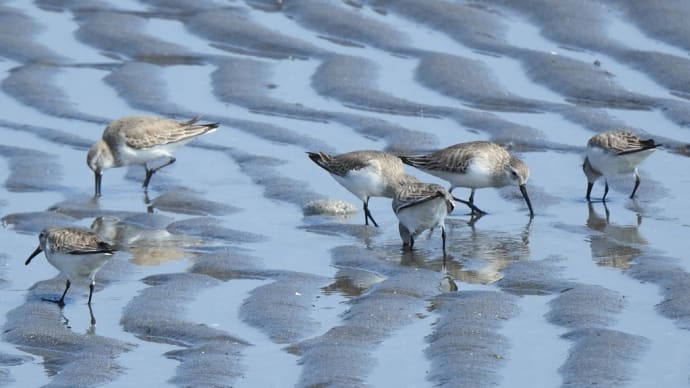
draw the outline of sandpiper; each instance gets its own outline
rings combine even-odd
[[[364,151],[355,151],[332,156],[324,152],[307,152],[309,158],[332,175],[339,183],[363,202],[363,208],[365,216],[365,224],[369,225],[369,220],[378,227],[369,210],[368,205],[370,197],[382,197],[393,198],[398,186],[404,183],[417,181],[415,177],[405,174],[402,162],[398,157],[381,151],[366,150]]]
[[[602,201],[606,200],[609,189],[607,178],[613,175],[632,172],[636,180],[630,198],[633,199],[640,182],[640,178],[637,166],[653,152],[659,145],[653,139],[643,140],[637,135],[631,132],[623,130],[611,130],[596,135],[589,139],[583,169],[588,181],[586,198],[589,202],[594,182],[603,175],[605,180],[605,188]]]
[[[534,214],[525,186],[529,177],[529,169],[525,163],[511,154],[504,148],[496,143],[485,141],[476,141],[457,144],[424,156],[400,156],[403,163],[410,165],[430,174],[448,181],[450,185],[449,192],[458,187],[471,188],[471,193],[468,201],[453,197],[457,201],[465,204],[471,208],[473,214],[483,214],[484,212],[474,205],[475,190],[479,188],[494,187],[501,187],[517,183],[529,209],[530,217]]]
[[[392,202],[392,207],[399,221],[399,231],[403,244],[403,249],[412,250],[415,238],[426,229],[432,229],[440,225],[445,269],[446,250],[445,217],[453,211],[455,205],[451,194],[440,185],[416,182],[402,185],[398,190]]]
[[[97,235],[88,230],[77,228],[60,228],[50,227],[43,230],[39,235],[39,245],[26,261],[25,265],[29,264],[33,258],[43,251],[49,263],[67,277],[65,290],[57,303],[61,308],[65,305],[64,300],[72,282],[88,277],[90,280],[88,304],[90,307],[95,283],[95,275],[112,256],[114,251],[113,247],[100,239]]]
[[[95,175],[95,196],[101,196],[101,182],[102,174],[106,169],[134,164],[143,165],[147,173],[142,187],[146,190],[153,174],[162,168],[175,162],[175,158],[172,153],[174,149],[187,143],[197,136],[212,132],[218,127],[219,123],[201,124],[195,124],[201,119],[201,115],[185,122],[180,122],[163,118],[143,116],[129,116],[112,121],[103,132],[102,139],[95,143],[90,149],[87,156],[87,163]],[[169,159],[163,164],[154,168],[149,168],[148,163],[161,158]]]

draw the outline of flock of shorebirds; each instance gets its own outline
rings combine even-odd
[[[487,141],[474,141],[450,146],[427,155],[415,156],[397,156],[381,151],[356,151],[333,156],[320,152],[308,152],[309,157],[333,176],[338,182],[362,201],[366,225],[370,221],[378,227],[368,208],[369,197],[392,197],[392,208],[399,221],[399,232],[405,249],[412,249],[416,237],[425,230],[440,227],[445,266],[446,250],[445,217],[454,210],[454,200],[469,206],[472,216],[480,216],[486,213],[474,204],[475,189],[517,185],[527,205],[530,218],[535,215],[526,188],[530,173],[527,165],[500,145]],[[637,166],[659,146],[654,140],[644,140],[629,131],[613,130],[596,135],[589,139],[583,169],[588,181],[586,199],[590,202],[592,189],[596,180],[604,176],[605,188],[602,199],[604,203],[609,190],[607,177],[625,173],[634,173],[635,183],[630,198],[634,197],[640,182]],[[420,182],[417,178],[404,172],[403,163],[450,182],[448,190],[437,184]],[[451,194],[455,187],[471,188],[468,200],[457,198]]]
[[[324,152],[308,152],[309,158],[332,175],[335,180],[363,202],[364,222],[378,226],[368,207],[369,199],[373,197],[392,198],[392,208],[399,221],[399,231],[404,249],[412,250],[416,237],[425,230],[440,227],[445,267],[446,249],[445,217],[454,210],[456,201],[468,206],[474,218],[485,214],[474,202],[476,189],[517,185],[528,207],[530,219],[535,215],[526,189],[529,173],[528,166],[500,145],[487,141],[475,141],[455,145],[422,156],[399,156],[381,151],[355,151],[332,156]],[[198,136],[212,132],[218,128],[219,123],[199,124],[200,116],[184,122],[161,118],[142,116],[130,116],[113,121],[106,128],[101,139],[92,146],[87,155],[87,164],[95,175],[95,197],[101,196],[101,182],[104,171],[110,168],[131,165],[143,165],[146,172],[142,188],[147,189],[153,175],[162,168],[176,162],[173,151]],[[95,282],[95,275],[113,254],[114,248],[91,231],[85,229],[48,227],[39,234],[39,245],[26,261],[27,266],[41,251],[45,252],[47,261],[67,277],[65,289],[60,299],[55,302],[62,307],[71,282],[85,278],[90,280],[88,304],[90,309]],[[606,200],[609,189],[607,178],[616,174],[634,173],[635,182],[630,198],[634,197],[641,181],[637,166],[659,146],[654,140],[644,140],[629,131],[614,130],[598,134],[589,139],[583,169],[588,181],[586,198],[589,202],[594,183],[603,176],[605,185],[602,201]],[[449,190],[437,184],[421,182],[414,176],[405,173],[403,163],[450,182]],[[450,193],[457,187],[472,189],[468,200],[457,198]],[[163,159],[164,163],[155,167],[150,166],[151,162]]]

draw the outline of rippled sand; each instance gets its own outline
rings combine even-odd
[[[0,215],[0,279],[3,334],[0,344],[0,385],[23,386],[396,386],[685,386],[690,376],[690,266],[686,260],[690,213],[687,203],[690,106],[690,6],[685,1],[637,2],[606,0],[597,2],[394,0],[309,1],[39,0],[4,2],[0,7],[0,137]],[[418,237],[414,252],[403,252],[389,199],[373,198],[369,204],[381,228],[364,226],[360,202],[306,157],[305,151],[345,152],[360,149],[381,149],[396,153],[422,153],[470,140],[492,140],[507,146],[530,165],[529,192],[537,215],[531,222],[517,187],[481,190],[476,198],[489,214],[475,222],[461,205],[448,220],[449,273],[443,273],[438,231]],[[178,162],[155,175],[148,196],[139,189],[145,172],[139,167],[109,170],[103,179],[103,198],[93,200],[93,175],[85,164],[86,152],[110,120],[135,113],[186,119],[202,114],[221,129],[177,151]],[[47,225],[90,227],[121,250],[99,274],[93,308],[99,325],[90,326],[86,287],[71,289],[64,310],[41,299],[58,297],[65,282],[41,256],[30,268],[22,263],[36,246],[38,232]],[[641,165],[642,183],[634,201],[627,199],[634,177],[614,178],[608,204],[585,202],[586,180],[581,168],[586,140],[601,130],[628,127],[665,145]],[[430,182],[442,182],[410,168],[408,172]],[[603,194],[603,183],[595,184],[593,197]]]

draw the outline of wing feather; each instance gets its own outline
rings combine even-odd
[[[637,135],[628,131],[616,130],[614,131],[607,131],[594,136],[588,141],[588,146],[593,147],[598,147],[620,155],[629,154],[656,148],[662,144],[658,144],[652,139],[642,139]]]
[[[104,139],[107,137],[114,137],[118,142],[122,142],[128,146],[135,149],[143,149],[166,144],[179,142],[188,140],[192,138],[215,130],[219,125],[218,123],[200,124],[195,124],[202,116],[198,116],[188,121],[182,122],[162,118],[142,116],[132,116],[123,118],[112,122],[104,132]]]
[[[51,240],[51,245],[55,247],[57,251],[65,253],[76,254],[113,253],[115,249],[109,244],[101,240],[97,235],[90,231],[78,228],[64,228],[62,229],[56,229],[51,232],[49,236]]]
[[[428,201],[438,198],[445,198],[448,208],[449,213],[454,209],[454,203],[452,197],[447,191],[446,189],[439,185],[416,182],[405,185],[398,193],[394,199],[392,206],[395,213],[397,213],[406,208],[415,206]]]

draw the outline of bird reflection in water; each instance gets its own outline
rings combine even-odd
[[[336,274],[332,283],[320,289],[326,294],[338,293],[346,297],[356,297],[361,295],[373,285],[382,281],[386,278],[371,271],[357,269],[344,267],[346,268],[340,268]]]
[[[90,323],[86,330],[85,334],[90,335],[95,335],[96,331],[96,319],[91,305],[89,303],[88,307],[90,318]],[[61,317],[63,320],[63,324],[66,328],[71,329],[70,321],[65,315],[61,308],[60,313]]]
[[[204,241],[187,236],[172,234],[163,227],[149,227],[110,216],[103,216],[95,219],[90,228],[103,239],[113,244],[117,249],[124,250],[131,254],[131,262],[138,265],[155,266],[165,262],[177,260],[190,255],[190,253],[179,248],[202,245]]]
[[[590,246],[592,259],[596,261],[598,265],[611,267],[615,268],[626,269],[630,267],[630,262],[638,257],[641,253],[639,246],[647,244],[647,241],[640,235],[639,230],[642,220],[641,214],[638,211],[636,223],[632,225],[618,225],[610,223],[610,212],[605,203],[601,203],[604,209],[604,215],[597,213],[591,201],[588,205],[588,217],[586,225],[593,233],[590,234]]]
[[[456,254],[457,259],[448,261],[448,273],[455,279],[472,284],[491,284],[503,278],[502,271],[515,261],[529,259],[531,253],[529,247],[529,235],[532,221],[531,217],[520,231],[506,231],[484,230],[475,228],[476,219],[470,219],[468,223],[470,233],[462,231],[458,234],[459,226],[449,228],[459,237],[449,239],[451,246],[449,252]]]

